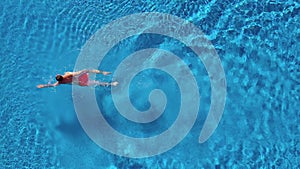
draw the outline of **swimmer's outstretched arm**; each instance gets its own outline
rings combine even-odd
[[[53,84],[43,84],[37,85],[37,88],[41,88],[54,87],[59,85],[59,83],[57,82]]]
[[[84,69],[86,70],[77,71],[79,72],[74,72],[73,75],[79,75],[85,73],[93,73],[107,75],[111,74],[111,72],[104,71],[93,69],[94,70],[90,70]]]

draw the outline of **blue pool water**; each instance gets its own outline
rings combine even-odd
[[[300,168],[300,114],[299,110],[300,94],[300,1],[261,0],[225,1],[218,0],[180,1],[167,0],[163,1],[91,1],[71,0],[67,1],[29,0],[2,0],[0,4],[1,45],[0,56],[1,71],[0,82],[1,89],[0,110],[0,168]],[[160,12],[174,15],[193,23],[205,33],[216,49],[221,60],[226,75],[227,87],[226,105],[220,124],[210,139],[202,144],[198,144],[198,138],[210,105],[210,87],[208,75],[204,67],[189,49],[175,39],[154,35],[143,35],[122,41],[110,51],[99,67],[113,72],[117,62],[111,56],[124,56],[144,48],[161,48],[172,51],[187,63],[192,71],[198,73],[197,83],[201,94],[200,109],[196,122],[187,136],[171,150],[156,156],[138,159],[127,158],[114,155],[98,147],[87,135],[82,128],[77,118],[72,99],[72,87],[67,85],[44,89],[37,89],[36,85],[55,81],[55,74],[72,71],[81,49],[89,38],[99,29],[114,20],[127,15],[141,12]],[[133,104],[138,110],[146,110],[150,107],[147,99],[151,90],[159,88],[165,91],[168,101],[164,114],[152,123],[140,125],[129,121],[122,117],[111,104],[110,88],[96,88],[97,101],[109,123],[117,130],[126,135],[138,137],[147,137],[156,135],[167,129],[176,120],[179,104],[178,86],[167,73],[154,70],[148,70],[135,77],[130,85],[130,97]],[[97,77],[110,82],[111,77]]]

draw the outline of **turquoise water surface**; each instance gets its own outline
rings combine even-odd
[[[0,84],[1,88],[0,131],[0,168],[172,168],[300,168],[300,113],[299,109],[300,95],[300,1],[256,0],[228,1],[216,0],[182,1],[178,0],[140,1],[93,1],[70,0],[64,1],[52,0],[2,0],[0,4],[1,45],[0,56],[1,71]],[[200,108],[196,122],[190,132],[179,144],[169,151],[153,157],[136,159],[117,156],[102,149],[89,138],[82,128],[77,118],[73,103],[71,86],[67,85],[44,89],[37,89],[36,85],[49,82],[54,83],[56,74],[73,70],[81,49],[87,41],[96,31],[112,21],[121,17],[142,12],[158,12],[170,14],[189,21],[201,29],[214,46],[221,60],[226,75],[227,87],[226,105],[220,124],[210,139],[202,144],[198,144],[198,138],[210,105],[210,87],[208,75],[202,63],[190,49],[176,39],[154,34],[148,34],[131,37],[119,43],[108,53],[99,68],[113,72],[119,62],[131,53],[146,48],[159,48],[168,50],[179,56],[189,67],[193,73],[198,75],[196,79],[201,95]],[[130,121],[121,116],[113,105],[110,95],[111,88],[97,88],[95,92],[99,108],[103,110],[105,118],[115,129],[124,134],[135,137],[147,137],[156,135],[169,128],[176,119],[180,105],[177,83],[166,72],[147,70],[137,75],[130,84],[130,97],[133,105],[139,110],[147,110],[150,106],[147,99],[151,90],[158,88],[164,91],[168,100],[164,114],[158,120],[148,124],[138,124]],[[103,81],[111,81],[112,77],[96,76]],[[120,56],[117,60],[113,56]]]

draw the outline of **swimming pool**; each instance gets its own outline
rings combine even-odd
[[[5,0],[0,2],[1,48],[1,72],[0,83],[1,87],[0,154],[0,168],[175,168],[300,168],[300,141],[299,130],[300,118],[298,108],[300,92],[300,59],[299,54],[300,28],[300,4],[296,1],[281,2],[276,0],[264,1],[251,0],[235,2],[215,0],[211,1],[114,1],[62,1]],[[131,37],[121,42],[110,51],[100,67],[111,71],[115,68],[113,55],[129,56],[134,51],[146,48],[160,48],[171,51],[180,56],[194,73],[198,73],[197,83],[201,94],[200,109],[196,121],[188,135],[177,145],[169,151],[152,157],[136,159],[117,156],[100,148],[90,139],[82,128],[77,118],[72,96],[72,87],[67,85],[40,90],[36,88],[36,84],[54,82],[55,74],[73,70],[77,59],[83,46],[97,30],[116,19],[129,15],[144,12],[154,12],[167,13],[189,21],[201,29],[214,46],[219,56],[226,75],[227,87],[226,105],[219,126],[210,138],[202,144],[198,143],[199,132],[203,126],[210,104],[210,94],[211,90],[207,73],[202,63],[181,43],[173,39],[151,34]],[[149,70],[133,79],[131,86],[132,99],[133,105],[142,111],[150,107],[146,100],[151,90],[159,88],[165,91],[167,98],[172,104],[167,106],[162,119],[142,127],[137,124],[124,120],[111,105],[110,88],[96,88],[97,101],[101,109],[114,114],[113,118],[106,116],[109,123],[117,130],[127,135],[142,137],[152,136],[165,130],[175,121],[179,107],[177,91],[178,87],[169,75],[159,71]],[[111,77],[97,77],[110,82]]]

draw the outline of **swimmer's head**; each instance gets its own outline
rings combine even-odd
[[[58,81],[62,81],[63,80],[63,76],[58,74],[57,76],[56,74],[56,80]]]

